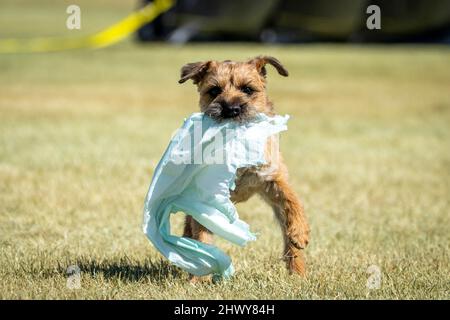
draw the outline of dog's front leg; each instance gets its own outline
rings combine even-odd
[[[287,181],[287,178],[282,175],[276,175],[272,180],[264,182],[261,194],[266,201],[272,208],[279,222],[283,232],[284,244],[284,258],[287,264],[289,272],[304,275],[306,271],[304,258],[302,250],[305,248],[309,240],[309,227],[305,217],[303,207],[299,199]]]

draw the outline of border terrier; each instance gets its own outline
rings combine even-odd
[[[197,86],[200,97],[199,104],[201,111],[217,121],[232,120],[243,124],[259,113],[263,113],[269,116],[275,115],[274,107],[268,98],[266,90],[266,64],[272,65],[280,75],[287,77],[289,72],[276,58],[268,56],[259,56],[245,62],[223,61],[209,61],[189,63],[182,67],[179,83],[183,83],[190,79]],[[231,193],[231,202],[236,203],[245,201],[255,194],[260,195],[271,207],[281,227],[284,243],[284,253],[283,257],[290,272],[302,275],[306,272],[304,256],[302,250],[308,245],[309,229],[302,205],[298,197],[288,182],[288,172],[278,148],[273,148],[274,139],[268,139],[265,153],[268,163],[261,166],[239,169],[235,180],[236,188]],[[190,216],[186,216],[184,231],[184,236],[208,243],[212,243],[212,233],[196,221]],[[193,283],[201,279],[197,277],[191,277]]]

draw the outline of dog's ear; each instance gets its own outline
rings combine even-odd
[[[210,67],[211,61],[208,61],[204,62],[199,62],[189,63],[185,65],[181,68],[181,73],[179,82],[180,84],[185,82],[190,79],[192,79],[194,84],[196,84],[201,81],[201,80],[204,76]]]
[[[258,56],[248,61],[248,63],[255,65],[255,66],[260,74],[264,77],[266,77],[267,72],[265,66],[267,64],[273,65],[280,75],[287,77],[289,73],[288,73],[287,69],[283,66],[279,60],[273,57],[269,56]]]

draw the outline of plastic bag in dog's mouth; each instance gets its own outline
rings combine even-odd
[[[204,113],[193,113],[184,123],[174,136],[155,170],[152,181],[145,200],[143,231],[156,248],[173,264],[196,276],[212,274],[217,278],[229,278],[235,272],[230,257],[217,247],[186,237],[180,237],[170,234],[170,214],[180,212],[190,215],[198,222],[215,234],[235,244],[243,246],[248,242],[257,239],[251,231],[248,224],[240,220],[235,207],[230,199],[230,192],[235,186],[236,172],[238,168],[261,165],[267,163],[265,156],[266,141],[269,137],[287,129],[288,115],[270,117],[264,114],[259,114],[252,121],[242,124],[231,121],[216,122]]]

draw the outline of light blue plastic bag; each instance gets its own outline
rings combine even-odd
[[[233,121],[226,121],[218,123],[202,113],[193,113],[175,134],[156,169],[145,201],[143,231],[158,250],[175,265],[197,276],[212,274],[217,277],[229,278],[234,272],[230,257],[217,247],[188,238],[170,235],[170,214],[180,212],[190,215],[197,221],[215,234],[243,247],[248,241],[256,239],[245,222],[239,219],[236,209],[230,199],[230,190],[235,188],[234,182],[237,168],[265,164],[265,147],[267,138],[281,131],[288,130],[286,125],[289,115],[269,117],[261,113],[250,122],[239,124]]]

